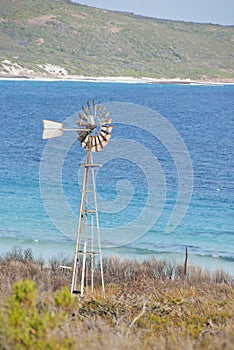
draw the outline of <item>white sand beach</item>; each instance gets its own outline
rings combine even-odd
[[[97,76],[75,75],[70,75],[65,68],[47,63],[42,65],[37,65],[41,72],[35,71],[31,69],[26,68],[17,63],[14,63],[8,60],[4,60],[1,65],[0,70],[0,79],[4,79],[39,80],[46,80],[50,81],[57,80],[66,80],[92,82],[109,82],[124,83],[165,84],[169,84],[208,85],[234,84],[234,79],[228,79],[196,80],[188,78],[184,79],[178,78],[178,77],[170,79],[163,78],[142,77],[120,76]]]

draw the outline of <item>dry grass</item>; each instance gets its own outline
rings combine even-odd
[[[71,271],[61,271],[58,266],[71,263],[52,258],[47,265],[42,261],[36,261],[29,250],[23,251],[15,250],[0,259],[0,281],[1,305],[4,309],[4,302],[12,294],[13,286],[17,281],[28,279],[35,281],[37,292],[36,307],[43,316],[43,310],[59,316],[62,311],[64,317],[62,323],[52,331],[59,340],[70,339],[69,349],[107,350],[111,349],[166,349],[171,350],[180,349],[193,350],[197,349],[212,350],[231,349],[234,342],[233,313],[233,296],[234,292],[230,282],[230,276],[221,271],[211,274],[198,268],[189,267],[186,277],[183,273],[183,265],[174,266],[162,261],[150,260],[142,262],[127,260],[121,260],[116,257],[112,257],[103,261],[106,287],[106,294],[104,298],[98,285],[93,296],[86,290],[85,298],[74,297],[71,302],[62,303],[59,307],[54,304],[54,294],[60,292],[63,286],[70,287],[71,279]],[[0,337],[0,349],[10,349],[7,339]],[[66,349],[65,345],[60,349]]]

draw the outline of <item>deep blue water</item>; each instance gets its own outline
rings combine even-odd
[[[41,138],[42,132],[42,119],[49,119],[61,122],[76,113],[87,100],[95,99],[107,104],[113,114],[113,136],[105,151],[93,155],[97,161],[105,164],[96,176],[100,207],[100,224],[102,229],[107,232],[103,237],[103,246],[122,241],[128,246],[106,250],[106,254],[115,253],[122,255],[146,257],[153,255],[165,258],[183,259],[185,249],[188,245],[191,261],[210,268],[223,268],[234,274],[234,159],[233,150],[234,118],[234,86],[206,86],[103,83],[55,81],[14,81],[0,80],[1,150],[1,165],[0,182],[1,194],[0,211],[0,252],[3,253],[15,246],[30,247],[34,253],[46,256],[54,256],[60,252],[64,254],[73,254],[76,223],[75,215],[79,213],[80,189],[78,178],[79,166],[84,156],[84,151],[77,142],[72,142],[63,160],[61,171],[63,193],[71,212],[71,217],[67,216],[62,206],[61,198],[56,198],[58,177],[56,172],[62,145],[72,138],[66,134],[63,138],[54,139],[48,148],[51,158],[46,167],[48,174],[40,178],[40,168],[46,163],[41,161],[47,142]],[[164,143],[146,128],[157,130],[161,127],[154,121],[154,112],[161,115],[175,128],[186,146],[193,168],[193,188],[191,201],[186,214],[180,224],[171,233],[167,233],[166,228],[178,194],[179,183],[176,162],[170,150],[176,140],[169,130],[159,131],[168,134]],[[125,232],[123,226],[132,222],[138,218],[145,207],[145,213],[135,229],[135,236]],[[60,219],[52,218],[57,227],[51,222],[48,214],[49,206]],[[154,216],[159,216],[157,221],[150,226],[149,230],[144,229]],[[44,194],[39,191],[43,180],[48,188]],[[182,167],[186,167],[185,156],[181,152],[180,156]],[[133,151],[126,141],[138,142],[139,148],[133,143]],[[157,160],[159,168],[153,166],[151,156]],[[164,182],[165,188],[164,196],[160,196]],[[67,231],[61,232],[60,223]],[[151,194],[151,201],[147,204],[147,198]],[[163,201],[165,195],[165,203],[160,207],[159,203]],[[172,142],[168,150],[166,142]],[[126,123],[133,120],[132,125]],[[120,197],[118,207],[118,192]],[[109,157],[107,162],[104,157]]]

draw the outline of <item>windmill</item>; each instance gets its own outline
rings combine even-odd
[[[79,165],[84,167],[84,171],[82,191],[78,224],[76,244],[71,287],[71,293],[76,294],[80,293],[83,298],[84,288],[90,286],[93,293],[94,289],[95,256],[99,255],[99,260],[100,274],[103,293],[105,293],[103,271],[102,254],[98,211],[95,178],[95,168],[100,167],[102,165],[93,163],[93,153],[102,151],[108,143],[112,135],[112,120],[109,116],[109,111],[106,110],[106,106],[102,106],[100,102],[96,103],[93,99],[92,103],[87,102],[87,107],[82,106],[82,112],[78,113],[77,127],[69,128],[65,128],[62,123],[47,120],[43,120],[44,129],[42,138],[47,139],[62,136],[65,131],[76,131],[78,134],[78,139],[86,152],[85,163]]]

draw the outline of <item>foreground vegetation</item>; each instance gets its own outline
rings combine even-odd
[[[182,265],[175,266],[162,261],[150,260],[142,262],[127,260],[119,260],[116,256],[104,260],[104,269],[106,285],[106,297],[102,296],[101,289],[97,286],[93,296],[87,291],[84,298],[70,295],[69,288],[71,281],[70,271],[64,271],[59,268],[60,264],[70,264],[67,260],[51,259],[48,264],[41,260],[35,260],[29,250],[22,251],[17,249],[0,258],[0,349],[54,349],[58,350],[75,349],[137,349],[184,349],[188,350],[197,349],[212,350],[231,349],[234,342],[233,326],[232,322],[233,312],[233,288],[231,284],[230,277],[223,272],[217,272],[212,275],[197,268],[189,268],[185,277]]]
[[[233,39],[234,33],[234,26],[224,26],[209,24],[199,24],[149,18],[128,13],[108,11],[81,5],[66,0],[0,0],[0,73],[9,74],[8,68],[13,64],[16,70],[22,68],[20,75],[54,75],[53,68],[48,70],[47,64],[56,65],[65,69],[69,75],[97,76],[130,76],[134,77],[198,79],[234,79]],[[66,75],[62,69],[55,74]]]

